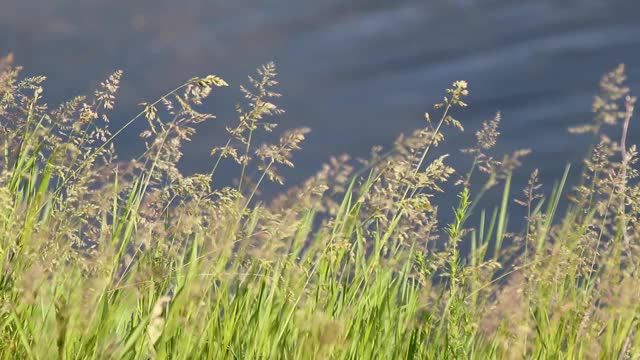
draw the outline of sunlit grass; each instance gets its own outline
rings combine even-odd
[[[242,90],[246,104],[237,106],[238,122],[227,126],[229,141],[213,147],[210,172],[186,176],[177,169],[182,147],[200,124],[214,117],[197,109],[206,99],[229,84],[214,74],[190,80],[158,99],[141,104],[141,112],[116,131],[110,132],[108,114],[114,106],[122,72],[113,73],[91,97],[77,97],[56,108],[42,104],[44,77],[21,78],[8,57],[0,61],[0,253],[3,268],[0,280],[0,352],[3,358],[68,359],[100,358],[321,359],[325,358],[380,359],[601,358],[640,358],[639,307],[640,188],[637,181],[636,148],[625,143],[635,100],[624,85],[623,66],[603,77],[600,92],[593,104],[594,122],[571,130],[595,135],[596,142],[583,164],[576,164],[571,171],[583,173],[579,184],[567,184],[568,169],[545,198],[535,170],[522,193],[511,188],[511,178],[528,150],[500,156],[491,153],[499,135],[500,114],[485,122],[476,133],[478,142],[465,151],[473,160],[471,169],[457,169],[432,153],[450,131],[461,131],[465,120],[456,120],[469,91],[467,82],[457,80],[426,118],[425,127],[398,139],[391,149],[373,148],[370,160],[355,163],[346,156],[331,159],[316,175],[265,204],[258,194],[264,181],[283,183],[278,167],[292,167],[292,153],[300,149],[309,128],[280,132],[273,120],[279,113],[275,65],[264,65]],[[132,161],[117,160],[112,141],[133,122],[147,120],[147,128],[141,135],[147,150]],[[223,160],[238,164],[238,181],[234,187],[211,188]],[[457,203],[450,224],[439,224],[435,196]],[[523,229],[509,227],[509,209],[521,205],[528,215]],[[485,210],[481,195],[495,187],[503,193],[499,207]],[[281,134],[270,144],[255,144],[257,131]],[[456,183],[457,194],[441,192],[446,181]]]

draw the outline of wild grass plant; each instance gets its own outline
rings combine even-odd
[[[109,121],[122,73],[114,72],[92,96],[77,97],[57,107],[48,107],[42,99],[45,77],[22,78],[8,56],[0,62],[0,259],[0,351],[2,358],[65,359],[183,359],[402,359],[580,358],[640,359],[640,274],[640,200],[636,147],[626,142],[635,100],[624,85],[623,66],[604,76],[593,106],[594,122],[571,130],[596,139],[581,168],[581,181],[572,187],[566,183],[567,173],[545,198],[535,170],[521,196],[512,195],[511,177],[527,150],[501,156],[491,153],[499,135],[500,114],[485,122],[476,133],[478,142],[465,152],[473,159],[471,169],[457,169],[432,153],[449,132],[462,130],[464,122],[456,118],[469,92],[466,81],[455,82],[419,130],[399,138],[391,149],[374,148],[369,159],[356,163],[346,156],[335,157],[312,178],[268,202],[260,201],[259,188],[266,181],[283,182],[278,168],[292,166],[291,153],[300,149],[308,128],[283,132],[272,144],[256,144],[257,132],[279,132],[273,120],[279,113],[275,65],[264,65],[242,90],[246,104],[237,106],[238,121],[228,126],[229,141],[212,149],[211,172],[186,176],[177,169],[182,147],[200,124],[214,117],[197,109],[207,98],[228,84],[215,75],[191,79],[156,100],[141,104],[141,111],[115,133],[110,130]],[[113,146],[114,139],[136,121],[148,122],[142,135],[147,150],[131,161],[119,161]],[[439,224],[435,201],[447,181],[457,184],[458,193],[451,223]],[[233,161],[239,166],[236,186],[212,188],[221,161]],[[527,213],[523,230],[509,228],[509,209],[521,205]],[[502,188],[502,200],[495,209],[483,207],[482,195],[491,188]]]

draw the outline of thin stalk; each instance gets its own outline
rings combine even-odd
[[[242,193],[241,192],[243,183],[246,169],[248,164],[248,159],[251,142],[252,140],[253,128],[251,128],[250,127],[245,150],[245,154],[243,159],[243,163],[241,171],[241,174],[238,187],[238,192]]]

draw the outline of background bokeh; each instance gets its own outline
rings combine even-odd
[[[515,184],[522,185],[533,167],[541,168],[543,182],[559,178],[566,163],[578,161],[584,154],[589,138],[568,135],[565,128],[591,119],[590,107],[600,76],[621,62],[626,62],[630,85],[640,91],[640,0],[544,0],[528,1],[486,0],[401,0],[397,1],[345,0],[180,0],[3,0],[0,5],[0,53],[14,52],[16,63],[24,65],[28,74],[47,74],[48,101],[56,103],[75,95],[87,93],[116,68],[125,72],[117,109],[111,118],[116,128],[138,111],[137,103],[153,99],[190,77],[212,73],[222,76],[233,86],[216,94],[206,106],[219,118],[201,126],[193,142],[186,147],[183,168],[188,172],[210,169],[209,149],[227,138],[223,126],[234,118],[234,103],[242,99],[237,88],[258,65],[274,60],[278,66],[283,97],[280,103],[288,112],[278,120],[282,128],[308,126],[313,129],[303,151],[295,155],[296,168],[287,172],[288,184],[295,184],[315,172],[329,156],[346,152],[355,156],[366,156],[373,144],[389,145],[400,134],[423,125],[423,113],[441,99],[442,92],[453,80],[464,79],[470,82],[469,108],[457,116],[468,128],[464,134],[452,136],[443,151],[453,151],[473,144],[473,134],[482,120],[492,117],[497,110],[503,111],[502,135],[498,152],[530,147],[533,151]],[[143,148],[138,135],[142,122],[117,140],[120,157],[127,159]],[[633,141],[640,126],[632,123],[631,132]]]

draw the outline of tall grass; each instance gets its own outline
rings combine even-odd
[[[215,75],[192,79],[157,99],[142,104],[141,112],[112,134],[108,121],[122,73],[112,74],[95,93],[52,108],[42,103],[44,77],[21,78],[9,56],[0,62],[0,259],[0,352],[3,358],[64,359],[105,358],[273,359],[342,358],[354,359],[625,358],[640,358],[640,278],[638,274],[640,226],[640,188],[637,181],[636,148],[625,143],[635,100],[628,95],[622,66],[605,76],[593,105],[594,122],[571,131],[594,134],[595,144],[583,163],[581,181],[572,188],[566,183],[568,170],[545,199],[535,170],[521,197],[510,183],[526,149],[500,157],[491,153],[499,135],[500,113],[477,130],[478,143],[465,151],[474,160],[471,169],[456,169],[432,153],[449,132],[463,129],[456,117],[468,94],[467,82],[457,80],[425,120],[425,127],[398,139],[390,150],[373,149],[370,159],[359,164],[344,156],[332,159],[315,176],[266,203],[260,201],[259,188],[266,181],[283,182],[277,167],[292,166],[291,158],[310,130],[303,128],[285,132],[271,144],[255,144],[256,133],[277,130],[272,119],[280,113],[274,64],[263,66],[243,89],[246,104],[238,105],[238,122],[228,125],[229,142],[212,150],[211,171],[186,177],[177,169],[182,145],[195,131],[197,125],[214,117],[197,110],[207,97],[228,84]],[[147,150],[132,161],[119,161],[113,147],[114,138],[136,121],[148,122],[142,135]],[[455,195],[441,193],[445,182],[453,181],[459,190],[451,224],[439,224],[433,197],[444,196],[453,201]],[[221,161],[237,162],[239,175],[236,187],[211,188]],[[494,187],[502,188],[503,199],[497,209],[483,209],[482,194]],[[527,226],[517,231],[509,227],[509,208],[524,206]]]

